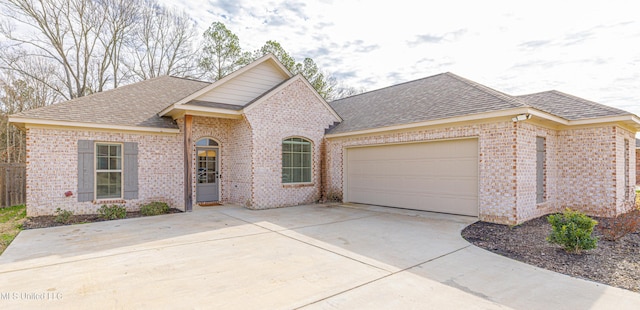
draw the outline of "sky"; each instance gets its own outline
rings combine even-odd
[[[259,48],[268,40],[277,40],[298,62],[309,56],[326,72],[346,85],[360,89],[372,90],[445,72],[451,72],[513,96],[555,89],[640,115],[640,15],[634,1],[548,0],[529,1],[395,0],[380,1],[338,0],[303,1],[299,0],[184,0],[178,1],[162,0],[166,5],[188,12],[197,24],[198,31],[202,32],[214,21],[222,22],[239,37],[242,49],[252,51]]]

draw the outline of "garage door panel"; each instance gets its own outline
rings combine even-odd
[[[348,201],[404,208],[470,215],[478,215],[478,158],[477,139],[458,140],[355,148],[347,150],[345,194]]]

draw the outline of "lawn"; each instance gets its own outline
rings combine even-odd
[[[0,253],[1,255],[4,251],[22,229],[23,224],[26,219],[26,209],[24,205],[18,205],[14,206],[5,208],[0,208]]]

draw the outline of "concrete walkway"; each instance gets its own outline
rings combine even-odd
[[[318,205],[259,211],[230,206],[201,208],[189,213],[23,231],[0,258],[0,309],[148,308],[267,309],[467,309],[639,309],[640,294],[566,276],[520,263],[474,247],[460,237],[460,231],[475,220],[467,217],[366,206],[327,206]]]

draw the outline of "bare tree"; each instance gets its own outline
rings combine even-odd
[[[140,14],[136,22],[135,34],[128,46],[129,57],[124,62],[126,66],[132,73],[136,79],[147,79],[163,75],[191,76],[195,71],[197,64],[195,60],[196,56],[193,46],[196,37],[195,24],[185,12],[176,12],[159,5],[154,1],[147,1],[145,6],[141,10]]]
[[[108,71],[106,67],[110,66],[109,76],[102,76],[97,78],[98,81],[106,81],[111,78],[113,88],[117,88],[121,82],[131,78],[129,73],[120,69],[125,56],[125,44],[130,41],[133,34],[134,26],[141,13],[141,7],[145,4],[140,0],[111,0],[102,2],[106,18],[107,23],[99,37],[104,49],[104,56],[101,63],[102,68],[98,71],[106,75]]]
[[[49,87],[41,83],[37,83],[28,77],[21,78],[16,76],[11,73],[4,72],[0,77],[0,160],[7,163],[16,162],[24,162],[26,153],[25,140],[25,133],[8,124],[8,115],[47,105],[50,104],[56,100],[56,93],[52,91]],[[40,66],[37,64],[23,64],[35,67]],[[49,70],[45,67],[38,68],[43,71]]]
[[[5,24],[0,28],[0,32],[14,43],[13,48],[5,51],[14,52],[19,48],[27,52],[22,55],[32,58],[47,59],[58,64],[59,68],[55,73],[62,82],[65,88],[60,90],[60,94],[66,99],[76,98],[97,91],[101,91],[105,81],[98,81],[91,85],[91,77],[101,77],[105,66],[98,65],[104,61],[104,52],[101,48],[99,36],[105,26],[107,17],[103,9],[102,2],[89,0],[6,0],[4,7],[3,15],[17,24],[22,28],[30,32],[29,36],[20,35],[14,32],[12,28]],[[3,66],[24,75],[31,75],[20,67],[10,65],[5,62]]]

